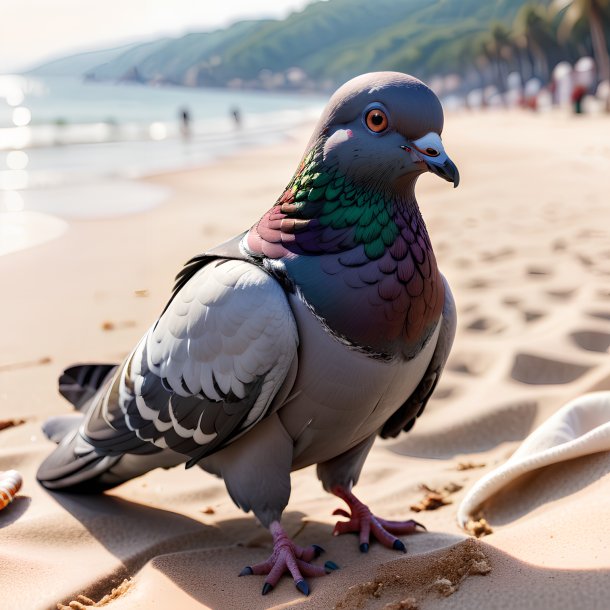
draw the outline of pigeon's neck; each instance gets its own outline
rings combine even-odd
[[[329,330],[346,342],[375,354],[391,357],[398,355],[409,358],[415,356],[434,331],[442,310],[444,287],[425,225],[415,199],[413,188],[402,188],[399,195],[370,184],[358,185],[317,159],[306,157],[299,170],[275,205],[248,234],[247,245],[254,255],[281,261],[280,267],[269,262],[273,269],[283,268],[292,283]]]
[[[274,206],[250,232],[249,244],[254,252],[263,254],[270,258],[280,258],[288,254],[317,254],[344,251],[362,245],[368,258],[372,260],[381,258],[387,249],[394,244],[404,223],[412,224],[425,236],[429,247],[425,225],[417,204],[414,191],[415,179],[404,182],[399,191],[389,188],[381,182],[369,181],[359,183],[342,174],[336,166],[325,163],[319,149],[313,149],[303,160],[294,176]]]

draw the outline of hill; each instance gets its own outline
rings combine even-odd
[[[78,56],[62,59],[65,71],[94,80],[127,80],[193,86],[219,86],[281,88],[329,88],[359,73],[374,70],[396,70],[413,73],[425,78],[439,74],[447,74],[460,69],[462,60],[459,51],[467,41],[485,33],[495,21],[510,25],[525,0],[375,0],[330,0],[313,3],[282,20],[243,21],[213,32],[190,33],[176,39],[163,39],[133,46],[103,58],[92,53],[90,57]],[[57,62],[37,67],[36,73],[47,73]]]
[[[59,58],[46,62],[28,70],[27,73],[42,76],[80,76],[93,66],[97,66],[102,64],[111,63],[117,58],[126,53],[135,46],[145,46],[138,43],[134,44],[122,45],[115,48],[91,51],[87,51]]]

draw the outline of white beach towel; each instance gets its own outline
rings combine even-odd
[[[481,506],[488,499],[502,488],[523,474],[542,467],[593,453],[610,450],[610,391],[602,391],[583,395],[569,402],[541,425],[526,439],[506,463],[485,475],[469,490],[459,506],[457,518],[460,526],[464,527],[471,517]]]

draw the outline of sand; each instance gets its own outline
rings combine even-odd
[[[169,200],[158,208],[118,218],[73,219],[62,238],[0,257],[1,286],[0,419],[18,423],[0,430],[0,470],[18,469],[25,479],[20,495],[0,515],[0,581],[5,609],[89,608],[94,603],[110,610],[154,609],[361,608],[367,609],[607,608],[610,595],[610,453],[602,452],[532,471],[492,497],[483,510],[492,533],[477,540],[459,528],[455,518],[460,500],[475,480],[507,460],[529,433],[570,399],[590,390],[610,389],[610,207],[607,194],[610,159],[609,119],[498,112],[447,116],[444,145],[460,169],[463,184],[456,190],[431,175],[421,178],[417,193],[441,267],[452,287],[460,311],[458,335],[445,374],[425,414],[410,434],[374,445],[356,492],[379,515],[389,519],[418,518],[429,530],[404,539],[409,552],[404,556],[373,544],[368,555],[360,554],[355,536],[332,537],[333,510],[342,504],[322,490],[312,468],[293,474],[293,492],[283,523],[299,544],[319,543],[342,569],[311,582],[312,594],[304,599],[287,578],[267,597],[260,596],[263,577],[236,577],[242,567],[267,557],[271,540],[266,531],[232,504],[221,482],[196,469],[152,472],[99,497],[49,493],[35,482],[36,467],[53,446],[40,433],[41,422],[49,415],[70,412],[70,406],[55,392],[58,373],[73,362],[115,362],[123,358],[162,309],[176,272],[187,258],[249,226],[273,202],[292,174],[309,134],[300,128],[287,141],[262,150],[248,150],[203,169],[151,177],[147,183],[174,190]],[[435,492],[443,501],[424,501]]]

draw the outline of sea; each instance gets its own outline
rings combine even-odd
[[[289,130],[302,123],[315,120],[327,99],[317,94],[191,88],[91,82],[76,78],[0,75],[0,255],[40,242],[24,233],[52,236],[62,234],[71,219],[94,219],[140,212],[162,203],[170,194],[166,189],[136,180],[147,175],[197,167],[238,151],[274,143],[284,138]],[[36,231],[27,229],[37,225]]]

